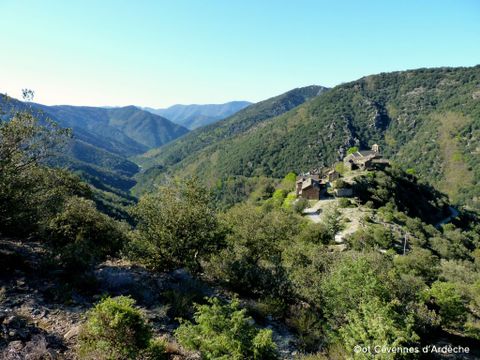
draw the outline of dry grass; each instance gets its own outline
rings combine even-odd
[[[440,190],[446,193],[455,201],[462,188],[473,184],[474,176],[466,164],[459,148],[457,135],[460,129],[466,126],[472,120],[458,113],[449,112],[449,113],[435,115],[434,118],[440,124],[438,130],[438,142],[444,163],[443,174],[444,172],[444,179],[439,185]]]

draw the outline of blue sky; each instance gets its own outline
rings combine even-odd
[[[423,67],[454,66],[472,66],[480,63],[480,0],[426,1],[353,0],[349,1],[293,0],[262,1],[204,0],[135,1],[117,0],[52,1],[0,0],[0,90],[18,98],[21,89],[27,87],[36,91],[36,102],[51,104],[102,105],[134,105],[163,107],[177,103],[218,103],[234,100],[258,101],[300,86],[314,84],[332,86],[375,73]]]

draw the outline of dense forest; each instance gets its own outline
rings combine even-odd
[[[226,120],[189,132],[175,141],[131,159],[147,169],[139,175],[136,195],[111,184],[111,179],[59,162],[59,154],[67,154],[80,144],[71,131],[29,105],[3,111],[11,115],[0,122],[0,357],[7,359],[300,359],[350,359],[451,358],[444,348],[446,344],[464,349],[461,358],[480,358],[480,224],[478,214],[478,136],[480,67],[469,68],[420,70],[371,76],[327,90],[320,87],[301,88],[244,109]],[[296,197],[296,173],[334,165],[340,178],[330,182],[319,202]],[[390,159],[389,166],[360,170],[347,170],[337,163],[352,147],[367,148],[374,142],[380,144],[383,156]],[[353,197],[335,196],[334,189],[351,186]],[[127,180],[133,181],[128,168],[121,168]],[[308,208],[319,205],[313,217]],[[76,161],[86,152],[80,149]]]

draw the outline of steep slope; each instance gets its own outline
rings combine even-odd
[[[193,155],[208,146],[222,140],[230,139],[243,133],[265,120],[283,113],[297,106],[327,90],[328,89],[320,86],[311,86],[292,90],[286,93],[252,105],[240,111],[234,115],[226,119],[210,125],[195,130],[184,136],[180,139],[167,145],[150,151],[136,158],[136,161],[146,167],[153,166],[171,166],[181,161],[185,158]]]
[[[185,156],[176,162],[169,161],[168,146],[160,150],[160,164],[167,167],[170,173],[177,175],[195,174],[210,181],[230,175],[254,176],[261,175],[280,177],[290,171],[307,171],[313,168],[329,165],[343,157],[349,147],[356,146],[367,148],[374,143],[380,144],[382,152],[388,157],[433,183],[448,194],[453,202],[480,209],[480,159],[480,66],[468,68],[452,68],[422,69],[369,76],[341,85],[282,115],[264,122],[248,131],[230,137],[228,141],[215,141],[189,156]],[[187,148],[191,143],[181,144]]]
[[[165,109],[159,109],[146,108],[144,109],[150,112],[162,116],[180,125],[192,130],[201,126],[204,126],[226,118],[232,115],[250,105],[252,104],[247,101],[233,101],[222,104],[209,104],[199,105],[195,104],[189,105],[185,105],[177,104]]]

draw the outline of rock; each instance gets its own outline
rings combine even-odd
[[[64,338],[67,340],[69,340],[74,337],[78,336],[80,330],[80,326],[79,325],[75,325],[77,326],[74,326],[68,331],[64,334]]]
[[[41,318],[45,317],[48,313],[48,310],[46,309],[41,309],[37,308],[32,311],[32,315],[37,318]]]
[[[8,345],[8,349],[11,351],[19,351],[23,348],[23,344],[22,341],[18,340],[14,341],[11,341]]]

